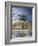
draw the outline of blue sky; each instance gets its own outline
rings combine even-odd
[[[12,15],[15,20],[19,19],[18,20],[22,17],[20,17],[16,14],[21,14],[19,15],[23,14],[26,15],[28,20],[31,21],[32,21],[32,8],[30,7],[13,7],[12,10],[12,14],[15,14],[13,15]],[[25,16],[24,17],[25,19]]]
[[[26,13],[31,14],[32,14],[32,8],[28,7],[13,7],[12,10],[12,14],[28,14]]]

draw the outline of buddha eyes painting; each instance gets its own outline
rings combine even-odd
[[[15,7],[11,7],[12,12],[11,10],[12,20],[12,38],[25,37],[31,37],[32,35],[32,7],[25,7],[13,6]]]

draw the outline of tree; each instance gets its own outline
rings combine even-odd
[[[21,17],[20,20],[24,21],[20,24],[22,24],[22,29],[24,29],[24,23],[26,20],[26,16],[24,15],[18,15]]]

